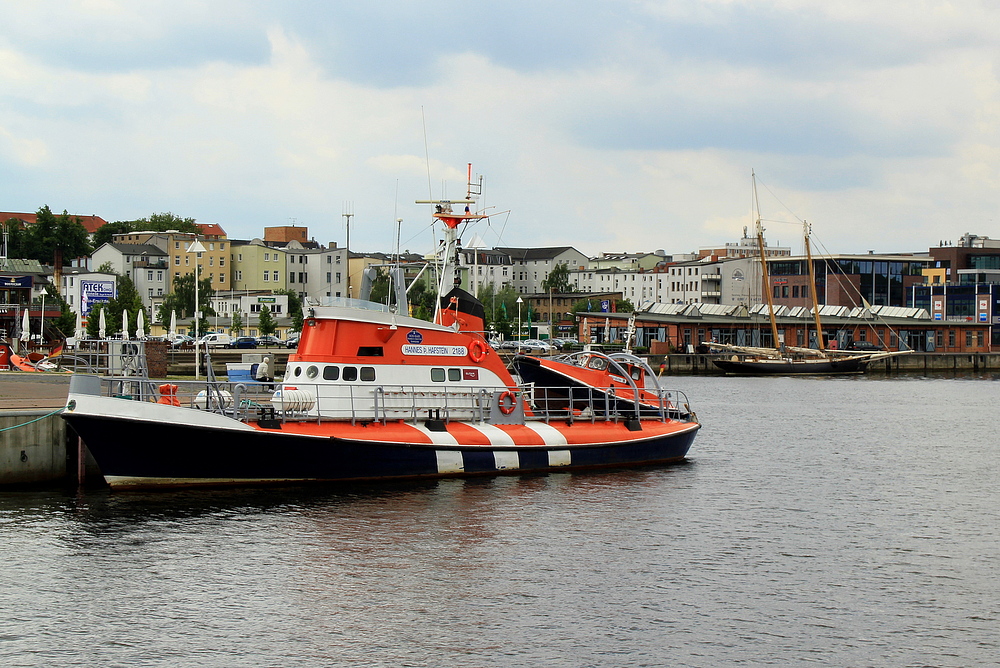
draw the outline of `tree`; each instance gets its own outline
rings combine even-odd
[[[564,263],[559,263],[551,270],[546,278],[542,282],[541,287],[547,292],[551,291],[557,293],[566,293],[576,291],[569,283],[569,271],[568,266]]]
[[[408,296],[411,313],[414,317],[425,320],[432,320],[435,310],[436,293],[428,289],[424,279],[422,278],[412,283],[409,289]]]
[[[70,217],[65,210],[61,216],[56,217],[46,204],[36,212],[36,223],[28,227],[26,238],[26,257],[44,262],[51,261],[54,269],[54,282],[58,284],[61,274],[61,269],[65,262],[80,257],[89,256],[92,252],[92,247],[88,239],[88,233],[77,217]]]
[[[27,233],[25,229],[24,224],[21,220],[14,218],[9,218],[3,224],[3,230],[7,235],[7,240],[6,257],[13,258],[27,258]]]
[[[274,319],[271,315],[270,310],[266,305],[262,305],[259,315],[258,324],[259,336],[269,336],[274,334],[276,327]]]
[[[47,325],[56,329],[63,338],[66,338],[75,335],[76,321],[76,316],[67,303],[59,293],[54,284],[50,283],[45,285],[47,300],[53,303],[58,303],[60,310],[60,315],[57,317],[46,322]]]
[[[229,330],[231,335],[238,336],[243,327],[243,321],[241,312],[238,308],[232,312],[231,323]]]
[[[296,332],[301,332],[303,325],[303,309],[301,300],[298,294],[292,290],[284,289],[273,290],[274,295],[286,295],[288,298],[288,312],[292,322],[292,329]]]
[[[481,285],[478,290],[477,298],[483,303],[486,314],[486,329],[495,331],[506,338],[511,336],[516,326],[518,293],[510,286],[506,285],[497,290],[493,282]]]
[[[142,310],[147,323],[149,319],[145,309],[141,296],[130,277],[123,275],[117,275],[116,282],[116,297],[108,302],[107,313],[109,331],[116,332],[121,330],[123,326],[123,312],[128,311],[130,334],[134,331],[138,312]]]
[[[201,230],[196,224],[194,218],[182,218],[170,212],[164,213],[155,213],[148,217],[130,221],[116,221],[102,226],[94,233],[94,245],[98,247],[112,240],[113,235],[145,231],[163,232],[174,230],[185,233],[201,234]]]
[[[159,312],[160,322],[169,322],[171,310],[177,312],[179,318],[188,317],[193,317],[195,309],[194,273],[175,276],[171,284],[172,292],[164,296],[163,303]],[[210,306],[211,298],[214,294],[210,278],[202,278],[198,283],[198,296],[199,308],[205,316],[215,315],[214,309]],[[163,319],[165,314],[167,320]]]
[[[88,315],[86,330],[87,336],[90,338],[98,338],[100,329],[99,323],[100,321],[100,313],[105,307],[105,303],[98,303],[93,305]]]

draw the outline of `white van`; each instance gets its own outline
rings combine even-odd
[[[199,339],[199,345],[201,346],[213,348],[218,347],[230,347],[234,341],[229,334],[221,333],[211,333],[205,335]]]

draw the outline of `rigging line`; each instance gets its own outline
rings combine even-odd
[[[429,153],[427,135],[426,122],[423,105],[421,105],[421,113],[423,129],[423,133],[425,152],[425,160],[428,182],[428,199],[433,199],[429,158]]]
[[[786,205],[784,203],[766,184],[762,182],[758,179],[758,183],[763,186],[780,205],[801,224],[804,222]],[[780,221],[771,221],[774,222],[782,222]]]

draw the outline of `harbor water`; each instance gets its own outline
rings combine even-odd
[[[993,666],[1000,655],[1000,483],[996,430],[1000,385],[994,377],[713,378],[671,377],[670,385],[686,391],[704,425],[685,464],[644,469],[382,485],[111,494],[99,491],[0,491],[0,665],[5,666],[623,666],[820,665],[853,666]]]

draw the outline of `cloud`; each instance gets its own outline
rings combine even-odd
[[[488,243],[574,245],[587,252],[660,248],[679,253],[738,239],[747,220],[751,167],[796,215],[814,221],[836,250],[918,248],[990,224],[1000,172],[1000,89],[996,74],[998,10],[976,3],[680,1],[480,4],[401,1],[368,6],[306,2],[131,2],[107,0],[23,3],[0,0],[6,27],[0,46],[0,209],[32,211],[43,205],[122,220],[167,210],[221,224],[234,237],[260,236],[261,227],[295,220],[324,242],[343,238],[342,208],[353,205],[352,246],[378,251],[398,216],[417,242],[425,237],[428,210],[413,200],[464,194],[466,163],[486,176],[483,202],[501,214],[480,226]]]

